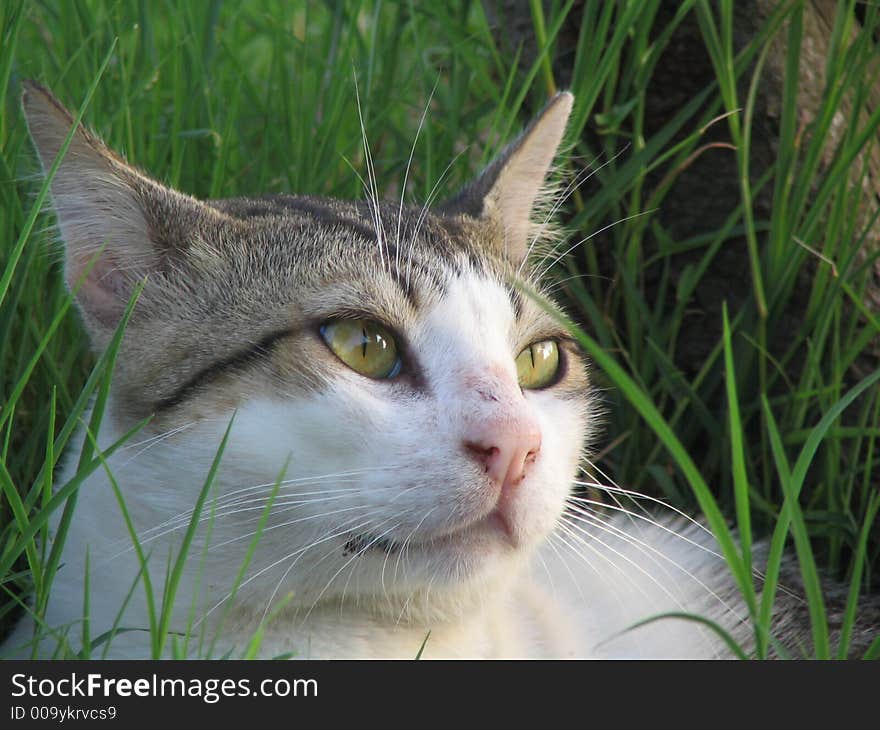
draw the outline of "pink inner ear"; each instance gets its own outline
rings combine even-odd
[[[111,256],[105,251],[98,254],[98,260],[93,262],[95,254],[89,256],[72,254],[67,262],[66,279],[69,289],[76,292],[75,296],[83,311],[103,324],[109,326],[115,326],[123,314],[132,290],[131,281],[116,265]]]

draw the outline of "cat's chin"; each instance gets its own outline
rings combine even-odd
[[[513,529],[509,520],[500,510],[496,508],[486,515],[463,526],[458,526],[438,534],[422,538],[414,546],[424,551],[462,550],[469,551],[479,547],[491,545],[503,550],[508,549],[515,550],[520,547],[520,537]]]
[[[346,551],[378,552],[393,556],[404,551],[408,554],[437,555],[447,552],[469,552],[490,547],[503,551],[508,550],[515,551],[523,547],[523,536],[519,531],[515,530],[508,515],[498,508],[475,520],[440,531],[401,541],[386,537],[378,538],[362,534],[349,541],[346,547]]]

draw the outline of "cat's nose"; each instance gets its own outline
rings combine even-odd
[[[466,450],[484,469],[489,478],[505,491],[519,484],[523,480],[540,453],[541,445],[541,432],[536,422],[530,418],[519,418],[494,423],[488,422],[473,425],[466,436],[464,446]]]

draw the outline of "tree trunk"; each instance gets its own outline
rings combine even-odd
[[[654,216],[675,241],[719,230],[741,201],[736,152],[719,146],[703,152],[679,175]],[[684,373],[693,375],[719,340],[722,304],[725,300],[733,312],[753,293],[746,240],[742,237],[726,241],[713,261],[688,308],[676,348],[678,365]],[[716,79],[695,14],[691,11],[675,31],[647,87],[645,138],[660,130],[686,104]],[[811,0],[804,5],[803,31],[797,103],[798,125],[803,134],[821,107],[836,0]],[[752,125],[750,168],[751,179],[756,182],[774,162],[778,147],[786,57],[785,25],[772,41],[759,86]],[[530,4],[525,0],[485,0],[488,17],[498,19],[499,41],[512,49],[522,45],[522,67],[529,67],[537,54]],[[738,0],[735,4],[734,44],[737,52],[748,44],[779,4],[779,0]],[[868,171],[862,183],[871,204],[858,211],[860,230],[876,215],[880,194],[880,146],[870,143],[851,167],[851,179],[857,182],[864,164]],[[561,89],[570,84],[570,62],[577,42],[582,1],[571,10],[558,37],[554,75]],[[874,255],[871,280],[866,288],[864,304],[880,316],[880,221],[875,221],[859,254],[861,263]],[[805,266],[778,331],[797,334],[810,288],[812,270]],[[834,120],[824,148],[823,166],[830,165],[851,113],[852,99],[846,97]],[[861,378],[880,364],[880,338],[857,361],[853,375]],[[766,185],[753,201],[754,220],[769,220],[772,202],[772,185]],[[712,125],[705,134],[705,144],[730,142],[727,125],[722,122]],[[678,2],[663,2],[654,25],[665,28],[680,7]],[[701,251],[676,256],[672,263],[678,274],[701,257]],[[605,275],[614,280],[615,262],[603,254],[601,242],[595,244]],[[745,104],[751,72],[744,74],[737,94],[741,104]],[[873,110],[880,102],[880,84],[873,87],[868,107]],[[669,172],[664,169],[649,177],[648,186],[655,185]],[[860,28],[853,28],[850,38],[855,38]],[[812,266],[823,265],[817,256]],[[874,68],[880,73],[880,58]]]

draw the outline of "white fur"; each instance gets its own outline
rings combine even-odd
[[[278,399],[256,397],[241,404],[175,600],[173,630],[192,634],[186,654],[240,655],[266,617],[260,654],[265,657],[291,653],[299,657],[415,657],[426,637],[425,656],[488,657],[713,656],[720,646],[708,631],[687,621],[669,620],[614,638],[630,624],[665,609],[726,612],[705,586],[718,575],[720,562],[690,541],[712,545],[698,528],[674,538],[665,527],[624,517],[611,523],[630,538],[595,531],[594,539],[557,527],[577,468],[587,423],[576,406],[548,390],[517,392],[504,385],[516,381],[514,358],[526,343],[517,342],[513,313],[503,286],[468,273],[451,283],[446,295],[427,313],[417,331],[406,333],[424,371],[426,387],[414,396],[346,370],[323,392]],[[174,557],[223,434],[233,413],[191,423],[164,438],[137,437],[109,460],[149,559],[151,577],[159,606],[165,570]],[[116,616],[138,573],[139,564],[105,472],[97,471],[83,484],[45,619],[51,627],[70,626],[69,641],[78,646],[86,551],[90,557],[90,630],[93,637],[114,626],[146,629],[149,622],[141,580],[121,620]],[[441,537],[491,512],[499,495],[462,447],[462,433],[471,425],[514,413],[527,413],[541,425],[542,451],[509,507],[512,541],[489,528],[463,539]],[[390,555],[375,547],[361,555],[345,554],[346,530],[355,527],[364,536],[416,542]],[[121,632],[111,643],[111,657],[149,657],[149,632]],[[229,598],[261,515],[283,471],[271,513],[236,596]],[[27,639],[31,627],[24,621],[4,647],[12,652]],[[120,436],[111,420],[99,438],[105,447]],[[481,388],[500,395],[494,400],[478,397]]]

